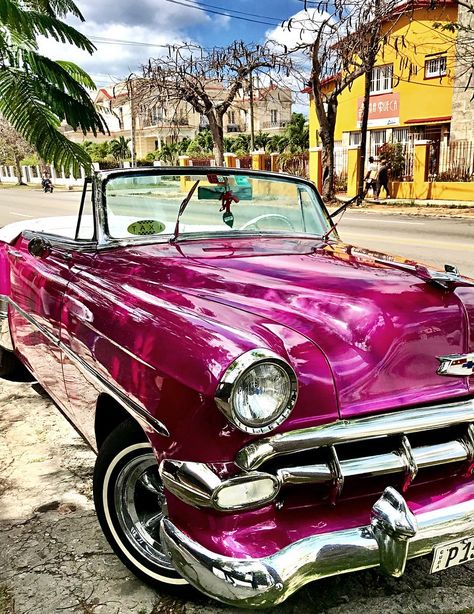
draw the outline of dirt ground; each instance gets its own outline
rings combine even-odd
[[[154,592],[132,576],[114,556],[102,535],[96,520],[91,494],[91,476],[95,457],[37,384],[26,381],[20,382],[0,381],[0,614],[50,614],[54,613],[151,614],[229,614],[238,610],[218,605],[195,592],[180,596]],[[378,614],[383,611],[392,614],[472,614],[474,610],[474,563],[429,576],[430,560],[423,559],[410,563],[403,579],[386,578],[374,570],[326,580],[307,586],[281,606],[274,609],[275,614]]]

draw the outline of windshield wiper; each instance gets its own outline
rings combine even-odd
[[[329,216],[331,227],[328,232],[327,232],[321,237],[324,242],[327,242],[331,233],[335,231],[340,221],[340,219],[335,223],[332,222],[332,219],[341,213],[344,213],[348,207],[358,200],[359,196],[358,195],[345,202],[335,211],[331,214]]]
[[[200,182],[200,180],[197,180],[181,203],[179,208],[178,215],[176,221],[174,232],[170,240],[170,244],[176,241],[179,235],[179,224],[181,215],[183,214],[198,185]]]

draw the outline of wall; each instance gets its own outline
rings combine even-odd
[[[391,197],[397,199],[430,200],[474,201],[474,181],[466,182],[438,182],[427,181],[428,173],[428,163],[429,141],[419,141],[415,142],[413,182],[390,182]],[[357,192],[357,176],[358,148],[350,148],[348,162],[348,184],[347,197],[354,197]],[[311,180],[315,181],[314,175]]]
[[[85,178],[84,172],[81,169],[81,177],[75,179],[72,177],[66,177],[64,172],[57,173],[52,166],[47,166],[48,173],[52,180],[54,186],[63,186],[67,187],[82,186]],[[23,182],[40,186],[42,178],[41,175],[40,167],[22,166],[22,178]],[[18,183],[14,167],[8,166],[10,173],[6,173],[6,166],[0,164],[0,182],[4,183],[13,184]],[[32,176],[36,173],[36,177]]]

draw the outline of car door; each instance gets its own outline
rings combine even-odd
[[[73,257],[76,252],[90,251],[94,250],[94,240],[78,240],[77,235],[77,218],[66,217],[45,220],[42,231],[33,231],[25,230],[9,249],[11,296],[11,326],[16,350],[41,384],[59,405],[69,413],[70,406],[63,376],[63,351],[61,347],[61,317],[65,293],[70,280]],[[82,212],[86,190],[85,185],[78,215]]]

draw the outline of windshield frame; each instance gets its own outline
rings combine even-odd
[[[263,232],[254,230],[232,234],[232,238],[288,237],[315,239],[320,239],[324,236],[328,237],[332,235],[334,239],[339,240],[339,236],[326,207],[314,183],[307,179],[288,174],[257,170],[207,166],[191,167],[162,167],[143,167],[132,169],[117,169],[99,172],[95,174],[96,191],[96,209],[98,216],[98,248],[134,245],[161,244],[169,243],[171,235],[160,235],[119,238],[112,237],[109,232],[107,216],[107,185],[110,180],[120,177],[171,175],[200,176],[210,174],[237,175],[270,180],[301,184],[309,188],[313,194],[320,211],[321,218],[328,223],[328,231],[325,235],[314,235],[310,233],[270,231]],[[197,233],[180,235],[178,242],[200,240],[229,237],[229,232],[214,232],[212,233]]]

